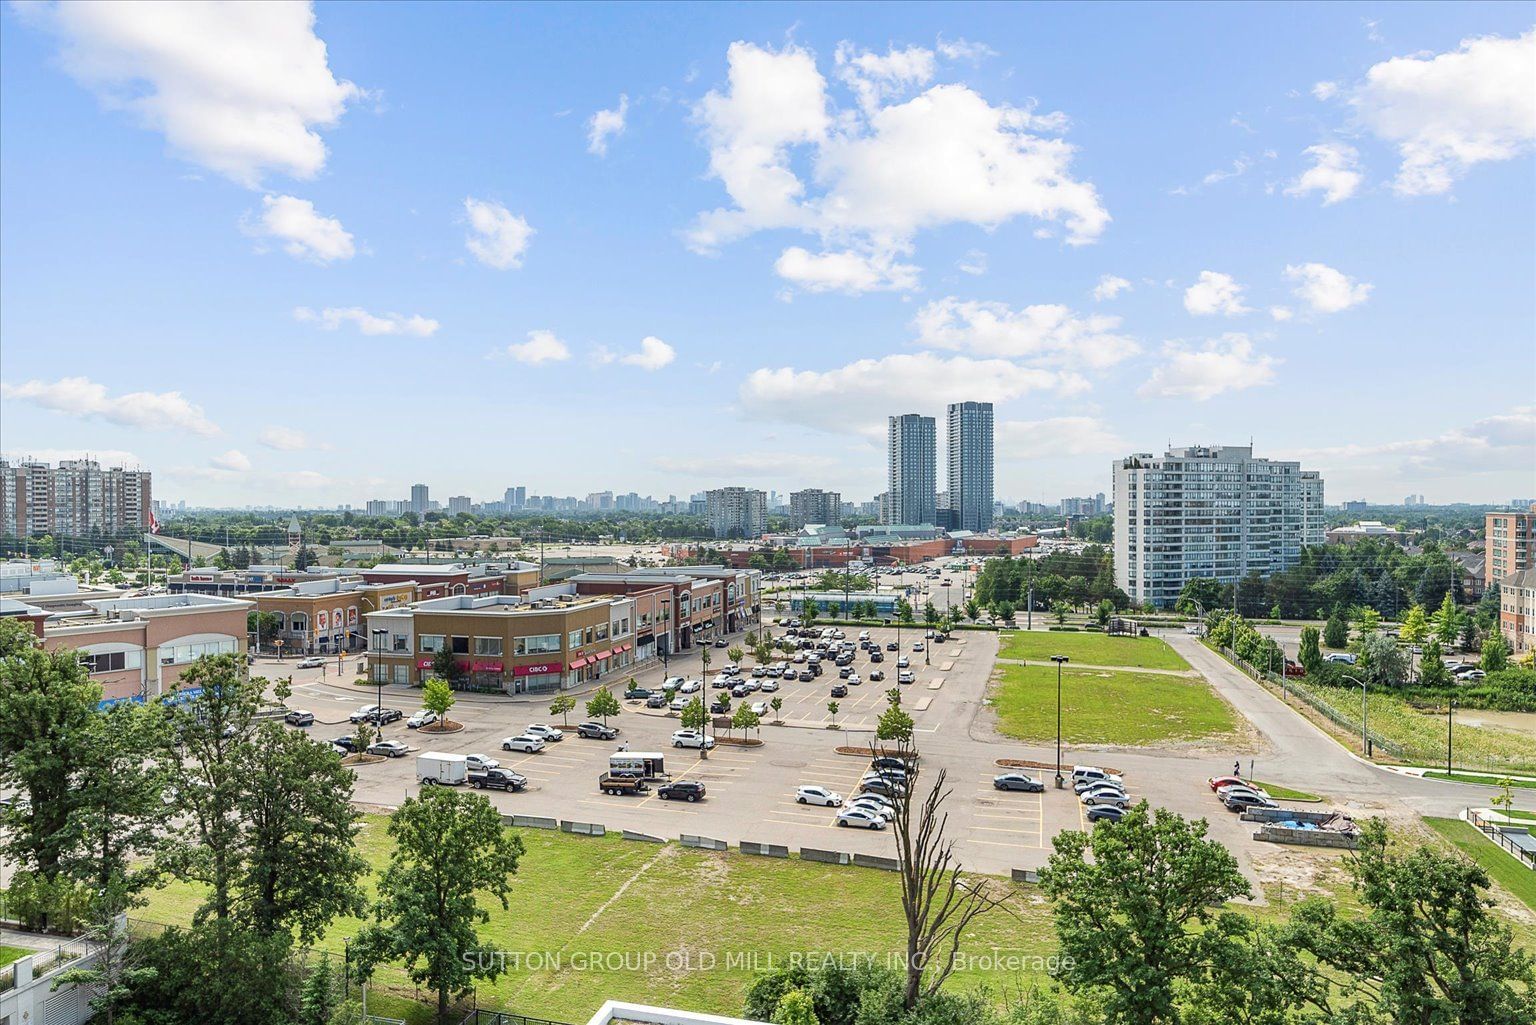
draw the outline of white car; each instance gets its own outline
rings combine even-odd
[[[500,747],[505,751],[514,751],[528,753],[537,753],[542,751],[546,745],[543,738],[527,734],[504,738]]]
[[[297,663],[296,668],[305,669],[322,667],[326,665],[326,659],[319,657],[307,657]]]
[[[669,705],[670,710],[680,712],[687,708],[692,699],[680,696],[673,699]]]
[[[824,787],[813,785],[802,785],[797,788],[796,795],[796,801],[801,804],[813,804],[831,807],[839,807],[843,802],[843,796]]]
[[[1108,772],[1098,767],[1082,765],[1073,766],[1071,777],[1075,790],[1080,793],[1092,785],[1103,782],[1110,782],[1123,787],[1123,777],[1118,774]]]
[[[707,750],[715,748],[716,742],[713,737],[706,737],[697,730],[691,729],[681,729],[674,732],[671,739],[674,748],[702,748]]]
[[[872,794],[865,794],[857,797],[849,803],[849,808],[858,808],[870,811],[878,815],[888,822],[894,818],[895,812],[893,807],[888,803]]]
[[[684,684],[685,680],[681,677],[668,677],[663,681],[662,690],[667,690],[679,688]]]
[[[768,703],[763,701],[757,701],[750,704],[750,710],[755,714],[759,716],[767,714],[769,709]]]
[[[923,651],[925,646],[923,641],[919,641],[912,644],[912,651],[917,652]]]
[[[901,670],[898,674],[898,683],[905,684],[911,684],[915,682],[915,673],[910,670]]]
[[[1351,653],[1330,653],[1324,656],[1324,661],[1342,664],[1354,665],[1356,662],[1356,656]]]
[[[434,724],[440,721],[436,713],[426,709],[421,709],[407,720],[406,724],[408,728],[415,729]]]
[[[499,760],[484,754],[467,754],[466,759],[466,769],[473,771],[482,771],[501,767]]]
[[[797,664],[804,664],[807,660],[805,652],[799,651],[793,656],[792,661]]]
[[[845,682],[849,685],[861,685],[863,681],[857,672],[853,672],[846,678]]]
[[[679,689],[679,693],[684,694],[691,694],[699,692],[702,688],[702,683],[697,680],[690,679],[685,681]]]
[[[532,724],[525,729],[525,734],[538,737],[548,742],[558,742],[564,740],[564,733],[557,728],[543,724]]]
[[[837,816],[837,824],[841,827],[860,827],[868,829],[883,830],[886,824],[886,819],[876,811],[863,807],[851,806],[841,810]]]
[[[764,680],[761,686],[762,691],[768,693],[776,692],[780,689],[780,685],[777,680],[770,678]]]
[[[355,724],[364,722],[383,706],[369,704],[362,706],[349,715],[349,721]]]
[[[863,641],[867,641],[871,639],[871,633],[867,630],[862,630],[858,636],[858,640]]]

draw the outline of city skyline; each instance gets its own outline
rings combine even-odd
[[[1333,7],[1115,8],[1111,19],[1070,8],[855,7],[609,10],[598,25],[574,24],[554,8],[268,7],[263,31],[187,3],[136,34],[90,5],[19,5],[0,9],[0,289],[0,450],[11,457],[94,459],[153,470],[157,495],[195,505],[354,506],[427,480],[437,494],[489,501],[512,479],[564,496],[607,487],[678,496],[727,486],[874,495],[885,489],[886,416],[973,401],[995,404],[995,496],[1014,503],[1110,491],[1109,460],[1171,445],[1243,445],[1320,470],[1337,500],[1492,503],[1536,491],[1533,142],[1536,138],[1536,37],[1525,8],[1490,4]],[[931,160],[934,153],[984,153],[985,164]],[[877,171],[908,166],[904,186]]]

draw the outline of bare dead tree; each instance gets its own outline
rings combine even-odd
[[[921,769],[910,730],[895,730],[893,736],[883,736],[884,747],[877,749],[882,757],[901,759],[907,767],[904,773],[892,766],[881,766],[877,771],[886,782],[894,812],[892,827],[896,842],[907,936],[904,997],[904,1007],[911,1011],[922,999],[936,994],[952,973],[961,941],[974,919],[1004,904],[1005,895],[994,891],[988,880],[965,875],[951,839],[946,835],[947,815],[943,807],[952,791],[946,784],[946,772],[941,769],[919,800]]]

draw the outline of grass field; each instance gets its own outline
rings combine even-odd
[[[1255,786],[1262,787],[1273,799],[1298,802],[1319,802],[1323,799],[1318,795],[1267,782],[1255,782]]]
[[[1443,770],[1431,770],[1424,773],[1426,778],[1436,779],[1487,786],[1502,786],[1500,778],[1483,775],[1455,772],[1447,773]],[[1510,780],[1511,789],[1536,789],[1536,781],[1515,778]]]
[[[1160,674],[1067,668],[1063,672],[1062,699],[1062,739],[1072,743],[1136,746],[1223,738],[1237,731],[1237,714],[1200,679]],[[1040,741],[1055,737],[1057,672],[1055,665],[999,665],[992,693],[1001,733],[1021,740]]]
[[[1491,877],[1530,908],[1536,912],[1536,873],[1522,865],[1479,832],[1476,828],[1460,819],[1425,817],[1425,822],[1443,838],[1486,870]]]
[[[515,880],[509,913],[491,903],[492,921],[480,932],[488,950],[507,951],[508,974],[478,990],[480,1004],[563,1021],[584,1021],[607,999],[621,999],[739,1015],[745,990],[758,973],[797,955],[873,953],[882,956],[897,949],[903,937],[898,878],[895,873],[623,841],[616,837],[587,838],[523,829],[527,852]],[[963,949],[982,955],[1005,947],[1012,954],[1048,956],[1056,947],[1047,907],[1024,890],[1008,907],[977,922]],[[201,899],[200,888],[177,882],[155,893],[138,918],[186,925]],[[955,985],[1016,990],[1048,981],[1043,963],[1031,971],[962,971]],[[386,862],[388,844],[382,817],[368,817],[358,846],[378,874]],[[361,923],[350,919],[337,922],[319,947],[339,953]],[[379,1012],[418,1021],[420,1014],[404,1004],[379,1003]],[[599,968],[584,966],[598,953],[614,961]],[[513,970],[515,954],[525,959]]]
[[[34,952],[30,949],[0,944],[0,968],[8,965],[17,960]]]
[[[1189,670],[1189,664],[1161,639],[1147,637],[1113,637],[1101,634],[1024,631],[1002,633],[999,657],[1005,659],[1048,660],[1051,655],[1065,655],[1073,661],[1094,665],[1177,670]]]

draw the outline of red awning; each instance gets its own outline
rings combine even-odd
[[[575,669],[581,668],[589,664],[593,660],[585,656],[573,660],[570,664],[570,668]]]
[[[629,651],[633,647],[632,643],[625,642],[618,650],[623,651]]]

